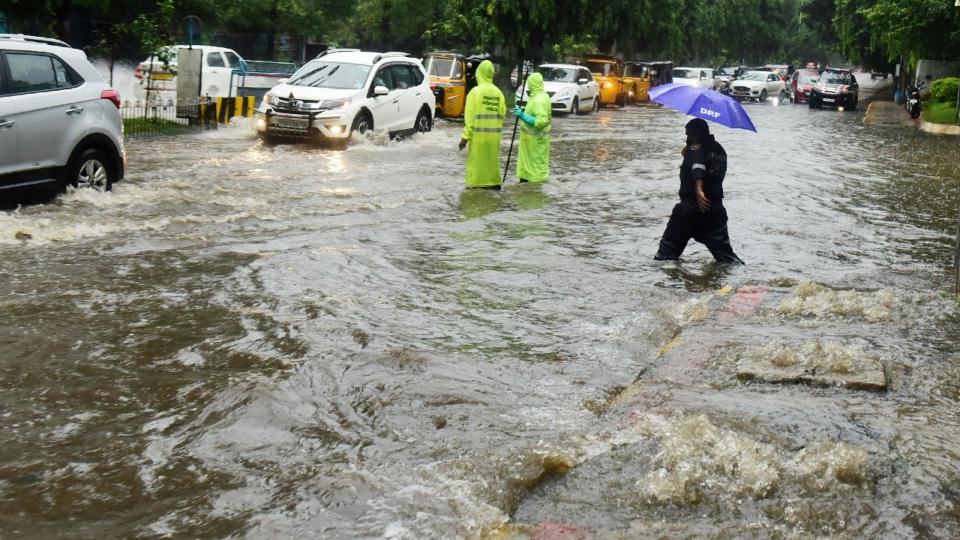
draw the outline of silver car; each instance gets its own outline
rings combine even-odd
[[[124,176],[123,128],[119,111],[120,97],[103,79],[82,51],[57,40],[21,35],[0,34],[0,204],[13,202],[26,191],[34,192],[38,190],[61,191],[68,185],[107,190]]]

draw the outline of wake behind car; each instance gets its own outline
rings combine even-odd
[[[733,81],[730,86],[730,95],[740,100],[751,99],[762,102],[767,100],[771,95],[783,99],[786,95],[785,83],[781,79],[777,73],[769,71],[750,71],[745,73],[739,78]]]
[[[363,52],[356,49],[334,49],[325,52],[303,66],[286,81],[268,91],[257,110],[255,127],[262,138],[282,138],[345,141],[353,134],[372,130],[385,131],[392,135],[431,131],[436,100],[421,62],[401,52]]]
[[[855,110],[858,104],[859,86],[854,76],[848,70],[827,70],[822,74],[810,91],[809,100],[810,109],[831,106],[848,110]]]
[[[0,203],[16,202],[24,196],[62,191],[67,185],[107,190],[124,176],[123,128],[119,111],[120,97],[104,80],[83,52],[57,40],[31,36],[0,34]]]
[[[544,88],[551,100],[551,106],[554,111],[571,114],[595,111],[599,109],[599,90],[598,86],[589,70],[581,66],[569,64],[544,64],[535,69],[544,77]],[[529,94],[529,90],[524,97],[519,94],[522,87],[517,89],[516,98],[516,103],[521,106],[525,105]]]

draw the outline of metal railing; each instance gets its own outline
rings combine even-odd
[[[206,101],[202,100],[183,101],[176,103],[171,99],[164,102],[155,100],[145,101],[126,101],[120,106],[120,111],[123,122],[125,137],[130,138],[172,135],[178,135],[216,127],[215,106]]]

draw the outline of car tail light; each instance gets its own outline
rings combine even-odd
[[[134,75],[136,79],[141,80],[143,79],[143,71],[142,67],[138,65],[135,70]]]
[[[120,95],[116,90],[112,89],[106,89],[101,92],[101,99],[105,99],[110,101],[119,109],[121,105]]]

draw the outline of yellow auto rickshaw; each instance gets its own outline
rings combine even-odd
[[[623,68],[623,81],[627,94],[627,102],[631,104],[637,102],[646,102],[650,100],[647,94],[650,87],[649,71],[645,65],[639,62],[625,62]]]
[[[627,94],[622,77],[621,61],[615,57],[608,55],[595,54],[586,56],[583,63],[593,75],[599,87],[600,105],[614,104],[624,106],[627,100]]]
[[[436,100],[436,117],[459,118],[464,114],[467,93],[476,85],[475,71],[479,64],[485,57],[475,56],[467,57],[461,54],[452,52],[433,52],[427,54],[424,60],[424,67],[428,74],[431,88]]]

